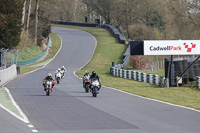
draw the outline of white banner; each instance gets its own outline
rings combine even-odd
[[[147,41],[144,41],[144,55],[200,55],[200,40],[167,40],[163,41],[159,40],[160,41],[155,40],[151,41],[151,40]]]

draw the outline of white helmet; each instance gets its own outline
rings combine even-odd
[[[59,72],[62,70],[59,68],[58,71]]]
[[[90,71],[86,70],[86,74],[89,74],[89,72]]]

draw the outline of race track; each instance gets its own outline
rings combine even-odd
[[[58,34],[62,39],[62,46],[61,50],[54,60],[45,67],[44,68],[29,74],[21,75],[5,86],[10,90],[13,97],[30,121],[40,133],[200,133],[200,112],[174,106],[151,100],[146,99],[118,91],[114,89],[103,87],[102,88],[97,98],[93,98],[90,93],[85,93],[82,87],[82,81],[74,75],[74,71],[85,65],[91,58],[95,49],[96,43],[95,39],[90,35],[82,31],[63,28],[52,27],[52,31]],[[42,79],[50,72],[53,76],[56,69],[63,65],[67,68],[67,72],[60,84],[55,86],[54,91],[49,97],[45,95],[42,85]],[[21,133],[28,133],[25,131],[21,131]],[[24,127],[23,123],[20,127]]]

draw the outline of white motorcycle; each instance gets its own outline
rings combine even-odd
[[[61,72],[57,72],[55,76],[56,78],[57,84],[59,84],[61,80],[62,76]]]
[[[61,79],[63,79],[65,71],[63,70],[60,71],[61,75]]]

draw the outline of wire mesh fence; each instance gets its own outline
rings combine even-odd
[[[6,69],[7,68],[13,65],[14,64],[16,64],[17,60],[18,51],[20,50],[14,50],[16,49],[11,50],[2,48],[0,51],[0,70]]]

